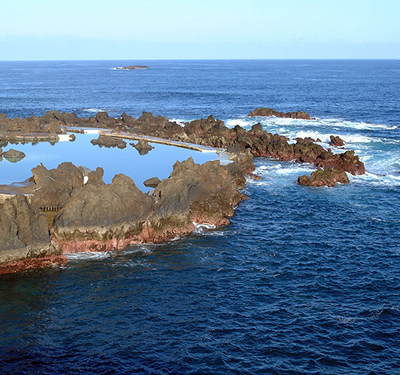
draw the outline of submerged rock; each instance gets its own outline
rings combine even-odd
[[[0,154],[0,156],[2,156],[10,162],[15,163],[21,160],[26,157],[25,153],[22,152],[17,150],[11,149],[7,151]]]
[[[97,145],[101,147],[103,147],[103,146],[108,148],[117,147],[121,149],[122,149],[126,148],[127,144],[126,143],[123,139],[110,136],[101,135],[96,139],[92,139],[91,142],[93,145]]]
[[[154,147],[150,145],[148,141],[143,139],[140,139],[137,144],[132,144],[136,149],[139,153],[141,155],[145,155],[154,148]]]

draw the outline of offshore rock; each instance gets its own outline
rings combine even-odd
[[[248,114],[249,117],[257,117],[259,116],[268,117],[272,116],[284,118],[305,119],[309,120],[311,119],[310,115],[303,111],[289,112],[286,113],[277,111],[271,108],[270,108],[260,107],[262,108],[257,108],[253,111]]]
[[[98,135],[100,136],[96,139],[92,139],[91,142],[94,145],[98,145],[99,147],[103,147],[103,146],[107,148],[117,147],[121,149],[122,149],[126,148],[127,144],[126,143],[123,139],[110,136],[102,135]]]
[[[3,205],[0,205],[0,274],[11,273],[23,270],[47,266],[66,264],[66,258],[61,255],[61,249],[50,240],[48,221],[45,215],[41,213],[30,205],[26,197],[22,195],[17,195],[6,200]]]
[[[358,154],[356,156],[354,150],[350,150],[340,154],[332,154],[332,152],[325,151],[320,154],[317,158],[314,163],[318,168],[322,168],[327,169],[333,168],[339,171],[347,172],[353,175],[360,175],[365,174],[365,167],[363,162],[359,160]]]
[[[146,69],[150,69],[149,66],[139,65],[133,65],[129,66],[121,67],[117,67],[114,69],[119,70],[135,70]]]
[[[330,143],[328,143],[332,146],[341,147],[345,145],[345,141],[338,136],[335,136],[331,135],[330,138]]]
[[[333,187],[338,183],[348,184],[350,182],[348,177],[345,172],[334,169],[328,169],[324,170],[320,170],[312,172],[311,177],[306,175],[298,177],[298,183],[302,185],[316,187],[320,187],[324,186]]]

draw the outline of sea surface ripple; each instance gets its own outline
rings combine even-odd
[[[199,230],[190,237],[159,245],[142,245],[119,252],[73,256],[65,267],[0,277],[0,373],[9,374],[386,374],[400,374],[400,262],[399,105],[400,62],[394,61],[180,61],[137,61],[151,68],[145,71],[112,71],[113,66],[128,65],[123,62],[77,62],[0,63],[3,73],[12,71],[0,90],[2,110],[10,116],[41,114],[47,109],[69,111],[80,108],[81,114],[90,115],[89,109],[101,109],[134,114],[140,110],[148,110],[184,121],[213,114],[225,120],[229,127],[239,123],[248,128],[258,120],[269,131],[286,133],[293,140],[299,133],[321,135],[321,143],[325,145],[330,134],[343,136],[364,161],[369,172],[366,176],[351,176],[351,183],[333,188],[307,188],[294,183],[298,176],[313,171],[310,165],[256,158],[257,171],[264,179],[259,181],[249,180],[244,191],[249,198],[237,207],[230,226],[217,230]],[[306,110],[318,119],[314,121],[263,119],[248,120],[246,113],[260,105],[275,107],[279,110]],[[25,87],[17,98],[15,87]]]

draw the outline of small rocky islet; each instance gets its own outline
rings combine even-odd
[[[101,135],[91,143],[101,146],[124,148],[126,144],[124,140],[111,135],[140,135],[225,149],[231,156],[231,163],[222,165],[216,160],[201,165],[194,163],[192,159],[176,163],[169,178],[159,181],[149,181],[148,186],[154,188],[151,194],[142,193],[130,178],[124,175],[116,175],[111,184],[104,184],[102,168],[89,172],[70,163],[62,163],[56,169],[47,170],[42,164],[32,170],[32,194],[26,196],[19,194],[5,200],[0,206],[0,274],[11,273],[26,269],[66,264],[66,254],[81,251],[106,251],[125,248],[139,243],[168,241],[176,237],[189,235],[199,223],[218,227],[228,224],[234,207],[246,198],[240,191],[245,185],[246,175],[255,178],[253,157],[269,157],[284,161],[306,162],[314,165],[319,169],[310,176],[299,176],[298,184],[313,186],[334,186],[337,182],[348,183],[347,172],[354,175],[366,173],[364,165],[352,150],[336,155],[330,149],[326,150],[311,139],[298,138],[296,143],[289,143],[287,137],[266,132],[258,122],[248,131],[238,125],[233,128],[226,127],[224,122],[211,116],[180,125],[164,117],[145,112],[138,119],[123,113],[120,118],[111,118],[105,111],[89,118],[79,118],[76,114],[49,111],[42,117],[33,117],[13,120],[0,114],[0,142],[5,143],[28,135],[39,134],[50,139],[66,132],[68,127],[91,127],[111,130],[109,135]],[[146,141],[139,141],[135,147],[145,151],[150,147]],[[331,144],[337,146],[342,145],[340,138],[331,136]]]
[[[150,69],[150,67],[149,66],[139,65],[129,65],[131,66],[117,67],[116,66],[115,70],[137,70],[146,69]]]

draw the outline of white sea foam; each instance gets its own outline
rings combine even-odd
[[[357,135],[344,135],[340,137],[347,143],[368,143],[376,141],[382,141],[378,138],[373,138],[355,134]]]
[[[149,254],[153,252],[154,248],[154,244],[150,244],[146,245],[142,245],[125,250],[124,249],[124,253],[129,254]]]
[[[111,252],[78,252],[80,253],[75,253],[67,254],[68,261],[69,260],[98,260],[108,258],[111,256]]]
[[[320,139],[322,143],[328,143],[330,139],[329,140],[330,135],[326,134],[321,134],[320,132],[316,131],[303,130],[295,133],[296,134],[292,137],[290,137],[294,139],[297,138],[304,138],[309,137],[315,139],[315,140]]]
[[[205,231],[215,229],[216,227],[215,225],[207,223],[199,223],[193,222],[193,223],[195,227],[194,233],[199,233],[199,234],[204,232]]]
[[[99,108],[88,108],[86,109],[82,109],[82,111],[91,113],[106,112],[106,110]]]
[[[358,176],[353,176],[349,175],[351,183],[366,184],[373,186],[390,186],[388,187],[400,186],[400,175],[390,174],[381,175],[379,174],[375,174],[367,171],[364,175]]]
[[[171,122],[175,122],[181,126],[184,126],[187,121],[183,119],[181,119],[173,118],[168,120]]]
[[[230,128],[232,128],[238,125],[244,128],[250,127],[256,123],[254,120],[246,119],[229,119],[225,121],[225,125]]]

